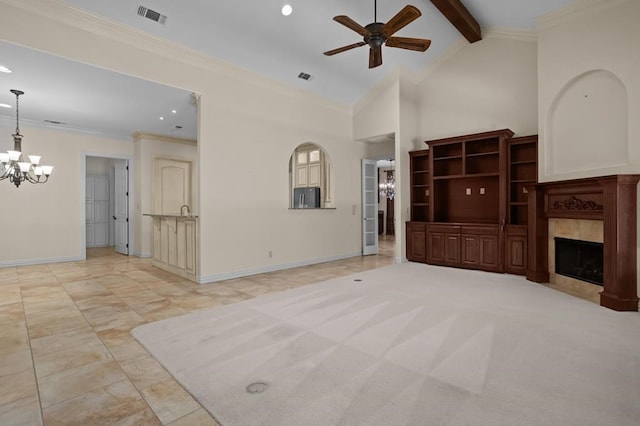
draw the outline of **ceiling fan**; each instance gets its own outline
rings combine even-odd
[[[421,12],[415,6],[409,5],[406,6],[385,24],[377,22],[377,1],[374,0],[374,22],[363,27],[347,16],[343,15],[335,16],[333,20],[343,25],[364,37],[363,41],[324,52],[324,55],[331,56],[355,48],[367,45],[370,45],[369,64],[369,68],[374,68],[382,64],[382,51],[381,47],[384,43],[386,46],[424,52],[430,47],[431,40],[418,38],[396,37],[392,35],[422,15]]]

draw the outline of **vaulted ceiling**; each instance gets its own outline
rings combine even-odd
[[[62,0],[70,6],[172,41],[301,89],[344,104],[353,104],[388,74],[399,67],[418,73],[460,39],[460,33],[434,5],[448,0],[414,0],[410,3],[419,9],[422,16],[397,32],[396,36],[432,39],[431,47],[425,53],[382,46],[383,65],[368,69],[369,48],[365,46],[332,56],[325,56],[321,52],[361,41],[362,36],[331,19],[337,15],[346,15],[363,26],[374,21],[374,0],[235,0],[231,1],[211,0],[114,0],[106,1],[84,0]],[[45,120],[59,121],[74,129],[124,137],[134,131],[145,131],[181,137],[195,137],[195,109],[189,104],[190,92],[162,86],[0,42],[0,64],[15,69],[13,74],[0,74],[0,103],[16,103],[9,91],[14,88],[26,91],[21,103],[21,116],[36,123]],[[492,28],[534,30],[536,17],[570,4],[575,0],[461,0],[483,29]],[[388,0],[378,0],[377,5],[377,21],[385,23],[408,3]],[[163,24],[138,15],[140,5],[167,17]],[[294,8],[291,16],[282,16],[281,9],[286,2]],[[11,117],[15,111],[0,107],[0,116]],[[312,75],[308,81],[298,78],[300,72]],[[168,117],[160,123],[159,116]]]

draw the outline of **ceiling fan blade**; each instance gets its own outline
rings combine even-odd
[[[367,43],[363,42],[359,42],[353,44],[334,49],[329,51],[324,52],[324,55],[329,56],[346,51],[359,47],[366,45]]]
[[[379,46],[374,48],[370,48],[369,63],[369,69],[374,68],[382,64],[382,51],[381,46]]]
[[[368,35],[370,32],[347,16],[344,15],[334,16],[333,20],[341,24],[363,36],[363,37]]]
[[[428,49],[431,43],[431,40],[425,39],[416,38],[398,37],[390,37],[386,42],[386,46],[405,49],[424,52]]]
[[[421,16],[421,12],[416,7],[411,5],[407,5],[384,25],[383,30],[385,36],[389,37],[416,19]]]

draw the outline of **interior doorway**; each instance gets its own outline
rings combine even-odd
[[[130,197],[130,157],[114,157],[98,154],[85,154],[84,159],[83,179],[85,191],[84,203],[83,250],[86,259],[86,249],[99,248],[110,249],[125,255],[129,255],[132,244],[132,228],[130,220],[132,216]]]

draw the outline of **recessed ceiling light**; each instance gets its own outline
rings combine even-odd
[[[175,110],[170,111],[173,113],[171,114],[175,114],[178,112]]]
[[[0,103],[0,107],[5,108],[11,108],[11,105],[2,103]]]
[[[160,116],[162,117],[159,117],[160,120],[164,120],[164,117]]]
[[[282,7],[281,11],[284,16],[287,16],[291,15],[292,11],[293,10],[291,5],[287,4],[286,4]]]
[[[6,67],[2,65],[0,65],[0,72],[7,73],[12,73],[12,70],[7,67]]]

